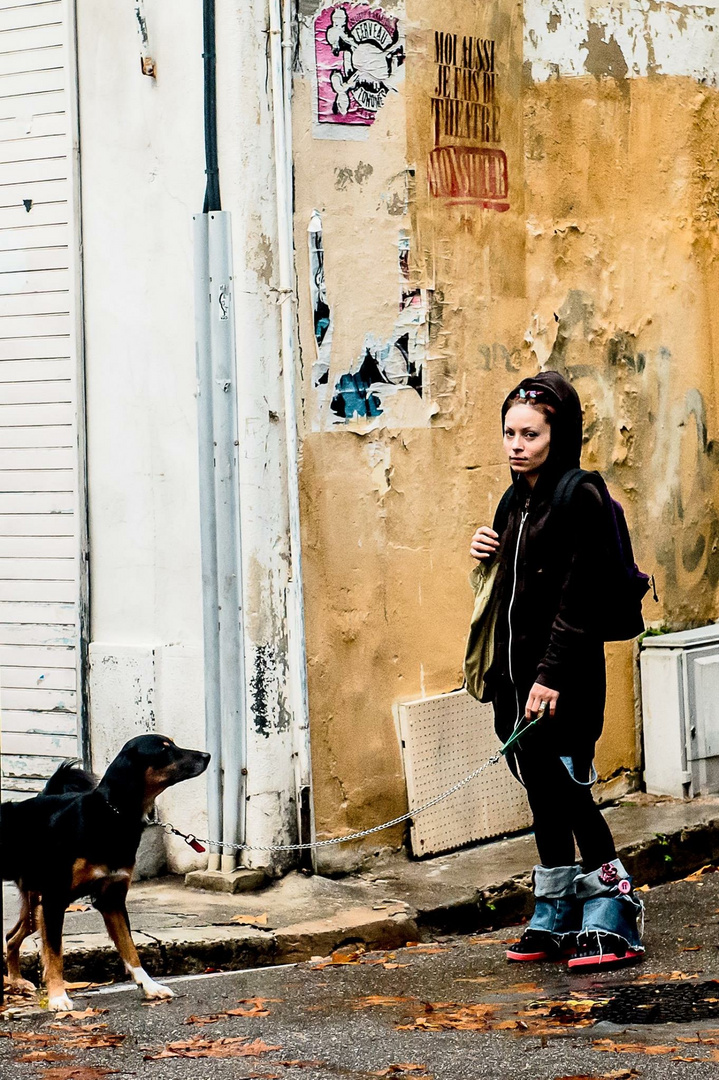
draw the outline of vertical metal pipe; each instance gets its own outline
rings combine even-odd
[[[204,685],[206,748],[212,756],[207,771],[208,831],[210,837],[219,839],[222,834],[222,756],[218,629],[218,591],[214,483],[213,384],[210,339],[210,300],[208,226],[208,215],[200,214],[193,217],[195,283],[195,316],[198,422],[200,523],[201,543],[204,657]],[[220,870],[220,851],[211,849],[208,864],[210,870]]]
[[[239,504],[239,467],[234,308],[230,214],[222,211],[208,213],[210,309],[210,339],[213,375],[213,416],[215,471],[214,485],[217,545],[219,652],[219,674],[221,713],[223,784],[222,796],[222,844],[238,843],[244,834],[247,742],[246,735],[245,664],[242,594],[242,558]],[[230,872],[236,865],[235,854],[223,850],[221,865],[222,872]]]
[[[217,122],[216,63],[216,33],[215,0],[203,0],[203,55],[204,77],[204,124],[206,171],[206,188],[203,212],[217,211],[221,209],[218,156]]]
[[[295,286],[293,252],[293,182],[291,100],[292,55],[291,10],[288,0],[270,0],[270,59],[272,75],[272,90],[278,231],[284,404],[287,453],[291,567],[291,608],[289,620],[289,637],[294,723],[294,743],[298,813],[303,805],[311,805],[311,799],[303,798],[311,783],[311,773],[301,537],[299,479],[299,450],[295,379],[295,317],[294,306]],[[309,840],[312,826],[300,812],[299,826],[303,841]]]

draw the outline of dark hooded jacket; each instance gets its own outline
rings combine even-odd
[[[606,685],[603,642],[596,632],[596,615],[607,551],[604,511],[597,489],[589,485],[579,487],[567,512],[552,511],[552,498],[559,479],[567,470],[579,467],[582,439],[582,410],[576,391],[559,373],[550,371],[522,381],[505,402],[502,411],[503,424],[511,399],[519,389],[543,391],[543,400],[555,407],[549,455],[532,490],[521,475],[512,473],[514,492],[506,524],[500,533],[499,564],[496,585],[500,598],[493,663],[487,678],[488,694],[493,702],[497,735],[505,742],[524,710],[531,687],[535,681],[560,693],[555,718],[547,717],[522,740],[522,749],[529,752],[535,738],[561,755],[572,756],[578,775],[587,771],[603,724]]]

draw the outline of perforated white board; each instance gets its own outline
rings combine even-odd
[[[498,750],[498,742],[494,730],[492,706],[478,702],[463,690],[398,705],[398,715],[409,807],[417,807],[432,799],[475,770]],[[415,856],[448,851],[476,841],[523,830],[531,825],[531,814],[523,787],[512,775],[505,761],[501,760],[497,765],[491,766],[477,778],[436,806],[417,816],[411,830],[412,851]]]

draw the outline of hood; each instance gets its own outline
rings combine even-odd
[[[505,400],[502,407],[502,425],[509,407],[509,400],[521,389],[526,391],[541,390],[548,404],[553,405],[556,411],[552,424],[552,432],[549,458],[543,469],[556,475],[560,475],[569,470],[580,466],[583,428],[581,404],[577,393],[573,387],[562,375],[555,371],[544,371],[535,376],[523,379],[510,393]]]

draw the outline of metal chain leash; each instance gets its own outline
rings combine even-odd
[[[339,837],[335,837],[324,840],[306,843],[263,845],[262,846],[211,840],[184,833],[170,823],[159,820],[149,821],[148,825],[163,828],[166,833],[180,837],[198,852],[210,847],[240,851],[270,852],[275,851],[300,851],[325,847],[355,841],[408,821],[443,801],[475,779],[491,766],[496,765],[516,741],[539,721],[539,717],[523,727],[516,729],[504,745],[490,758],[470,774],[439,795],[434,797],[422,805],[379,825]]]

